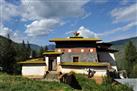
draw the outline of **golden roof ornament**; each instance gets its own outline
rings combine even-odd
[[[79,34],[76,30],[76,32],[74,32],[74,37],[78,37],[80,33]]]

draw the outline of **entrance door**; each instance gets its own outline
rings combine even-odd
[[[54,70],[54,72],[57,68],[57,60],[55,58],[52,63],[52,70]]]
[[[53,58],[54,57],[50,58],[49,59],[49,68],[48,66],[49,70],[50,71],[55,71],[57,68],[57,61],[55,57]]]

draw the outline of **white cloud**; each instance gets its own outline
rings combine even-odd
[[[4,27],[2,24],[0,27],[0,36],[8,37],[8,33],[9,34],[11,39],[14,41],[18,42],[22,42],[22,40],[29,40],[26,38],[28,37],[23,35],[26,35],[18,30],[14,31],[13,31],[7,27]]]
[[[29,41],[31,38],[29,40],[28,36],[25,35],[25,33],[20,31],[21,30],[17,30],[13,32],[11,36],[11,38],[13,41],[21,43],[24,39],[24,41]]]
[[[79,35],[82,36],[86,38],[97,38],[98,36],[95,32],[91,31],[83,26],[82,26],[76,31],[81,34]]]
[[[124,7],[120,8],[117,8],[112,10],[111,12],[111,16],[115,19],[113,21],[114,23],[123,22],[132,22],[130,21],[134,22],[132,21],[137,21],[137,4],[133,4],[129,6],[122,8]]]
[[[18,7],[12,4],[7,2],[4,0],[0,0],[0,6],[1,4],[0,9],[0,21],[1,23],[6,20],[8,20],[12,17],[14,16],[18,16],[20,11],[19,12]]]
[[[33,20],[47,18],[56,18],[73,17],[77,17],[82,16],[87,13],[85,11],[83,7],[83,6],[89,2],[89,0],[66,0],[68,1],[60,0],[21,0],[21,1],[20,5],[15,5],[4,0],[0,0],[1,8],[0,6],[1,10],[0,8],[1,15],[1,19],[6,20],[10,19],[13,16],[21,16],[24,18],[21,20]]]
[[[93,2],[97,4],[103,4],[108,2],[110,0],[94,0]]]
[[[121,5],[125,5],[130,1],[128,0],[121,0],[119,1]]]
[[[85,16],[84,16],[80,19],[85,19],[92,15],[91,11],[90,13],[86,13]]]
[[[121,30],[123,31],[127,31],[134,27],[136,27],[137,30],[137,22],[132,22],[123,27],[122,28]]]
[[[72,17],[76,17],[84,15],[85,11],[83,7],[88,1],[89,3],[89,0],[67,0],[69,1],[60,0],[54,1],[56,0],[38,0],[34,1],[30,0],[21,0],[22,4],[22,6],[24,9],[24,14],[23,12],[22,16],[27,19],[33,19],[31,20],[35,19],[50,18],[59,18],[71,16]]]
[[[136,28],[137,30],[137,3],[135,3],[128,6],[119,8],[116,8],[111,11],[111,15],[113,18],[113,23],[124,23],[125,25],[119,27],[109,31],[99,34],[101,36],[106,36],[111,34],[116,33],[120,31],[124,31],[122,32],[127,31],[131,31],[132,28]],[[125,4],[130,1],[126,0],[122,0],[121,3],[125,5]],[[135,34],[137,35],[136,32]]]
[[[106,36],[111,34],[116,33],[120,31],[127,31],[134,27],[137,27],[137,22],[132,22],[128,24],[121,27],[119,27],[115,29],[102,33],[98,34],[100,36]]]
[[[12,33],[12,30],[7,27],[5,27],[2,25],[0,25],[0,35],[5,37],[9,36],[7,35]]]
[[[56,24],[65,24],[65,22],[62,22],[62,18],[67,17],[82,17],[86,13],[83,7],[85,4],[89,2],[89,0],[67,0],[69,1],[59,0],[55,1],[55,0],[21,0],[21,4],[19,5],[15,5],[8,2],[4,0],[0,0],[1,6],[2,4],[1,13],[2,11],[0,18],[1,20],[0,25],[2,25],[3,21],[7,21],[8,20],[12,17],[17,16],[21,16],[22,18],[21,20],[25,21],[32,20],[32,23],[30,24],[26,27],[28,29],[25,32],[30,36],[44,35],[49,33],[54,28]],[[40,25],[37,25],[38,24]]]
[[[60,21],[57,19],[43,19],[41,20],[36,20],[31,23],[32,24],[27,25],[27,30],[24,32],[26,32],[28,36],[33,36],[46,35],[50,33],[50,32],[54,30],[53,29],[56,25],[60,24]]]
[[[74,34],[72,33],[77,32],[81,35],[80,36],[87,38],[98,38],[98,34],[94,32],[89,29],[85,28],[84,26],[80,26],[78,30],[74,30],[64,33],[67,34]]]

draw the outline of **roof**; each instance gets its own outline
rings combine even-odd
[[[100,52],[109,52],[113,53],[114,52],[118,52],[118,50],[114,49],[110,49],[102,48],[98,48],[96,49]]]
[[[45,55],[57,55],[62,54],[62,52],[52,51],[46,51],[42,54]]]
[[[17,62],[20,64],[45,64],[45,61],[43,61],[43,58],[37,58],[35,59],[31,59],[21,62]]]
[[[61,65],[64,66],[92,66],[96,67],[101,66],[109,66],[109,63],[105,63],[93,62],[61,62]]]
[[[71,41],[102,41],[98,38],[88,38],[76,37],[72,37],[68,38],[54,38],[48,41],[53,42],[58,42]]]
[[[103,46],[101,45],[109,46],[109,47],[113,45],[111,43],[107,43],[101,42],[103,43],[97,43],[97,45]]]

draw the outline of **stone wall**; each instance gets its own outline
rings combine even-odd
[[[77,56],[78,58],[79,56],[79,61],[84,61],[93,62],[97,61],[97,54],[95,53],[65,53],[61,55],[61,61],[64,62],[73,62],[73,57]]]

